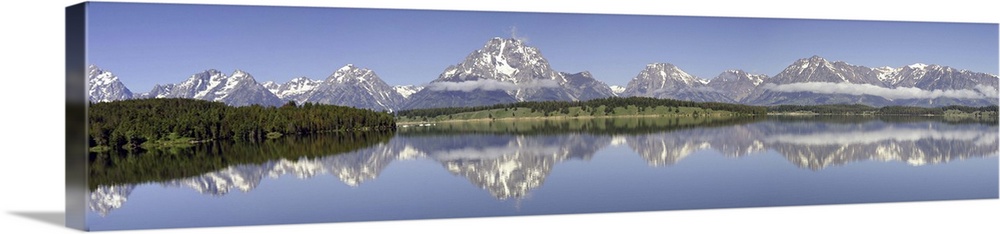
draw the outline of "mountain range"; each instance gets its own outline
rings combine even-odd
[[[212,69],[191,75],[187,80],[175,85],[168,85],[170,89],[157,96],[161,95],[166,98],[182,98],[199,99],[222,102],[230,105],[241,106],[256,104],[274,106],[279,105],[283,102],[277,96],[255,80],[253,76],[241,70],[234,71],[231,75],[227,75],[217,70]],[[165,90],[167,89],[155,89],[150,92]]]
[[[222,102],[238,106],[254,104],[276,106],[292,101],[300,104],[307,102],[348,106],[384,111],[426,108],[479,106],[526,101],[580,101],[617,96],[627,97],[636,96],[707,102],[722,102],[755,105],[771,105],[864,104],[874,106],[901,105],[933,107],[951,105],[982,106],[998,104],[998,75],[958,69],[940,65],[915,64],[901,67],[867,67],[839,61],[832,62],[818,56],[799,59],[774,76],[748,73],[739,69],[728,70],[711,79],[698,78],[669,63],[650,63],[624,86],[609,86],[586,71],[571,73],[554,70],[539,49],[516,39],[492,38],[482,47],[470,53],[459,63],[449,66],[435,79],[424,85],[393,86],[386,83],[372,70],[348,64],[336,70],[323,81],[300,76],[285,83],[268,82],[260,83],[245,71],[237,70],[228,75],[216,70],[208,70],[194,74],[179,84],[157,84],[150,92],[134,94],[112,73],[91,65],[88,72],[88,89],[90,100],[96,102],[138,98],[191,98]]]
[[[935,65],[915,64],[896,68],[888,67],[870,68],[839,61],[831,62],[817,56],[804,59],[800,59],[758,87],[743,103],[758,105],[798,104],[802,105],[856,103],[878,106],[894,105],[929,106],[961,105],[974,106],[997,105],[998,76],[994,75],[961,70],[946,66]]]

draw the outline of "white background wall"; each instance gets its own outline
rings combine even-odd
[[[995,233],[1000,212],[1000,200],[988,200],[903,203],[682,211],[436,220],[212,228],[155,230],[142,233],[331,233],[383,232],[454,233],[567,232],[573,233],[692,232],[841,233]],[[52,214],[64,210],[63,133],[64,59],[64,8],[78,1],[4,1],[0,10],[0,65],[1,124],[0,199],[4,211],[0,215],[2,233],[65,233],[74,231],[55,224],[28,217],[22,214]],[[480,10],[721,16],[928,21],[1000,23],[997,5],[990,1],[959,0],[941,1],[867,1],[851,0],[829,1],[753,1],[720,0],[667,2],[663,1],[612,1],[585,3],[573,1],[546,1],[539,3],[529,0],[483,1],[416,1],[394,0],[368,1],[287,1],[267,0],[239,1],[165,1],[164,2],[233,4]],[[134,230],[114,233],[139,233]]]

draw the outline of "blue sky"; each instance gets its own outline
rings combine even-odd
[[[624,85],[650,62],[670,62],[691,74],[703,78],[711,78],[728,69],[737,69],[773,76],[798,59],[818,55],[828,59],[872,67],[883,66],[897,67],[915,63],[937,64],[992,74],[998,74],[998,24],[979,24],[700,17],[474,12],[464,11],[390,10],[284,7],[107,3],[93,3],[88,19],[88,62],[114,73],[134,92],[148,92],[154,84],[178,83],[195,73],[215,68],[227,73],[239,69],[249,72],[259,81],[283,82],[301,76],[322,80],[347,63],[371,69],[390,85],[423,84],[435,79],[447,66],[459,63],[471,52],[480,48],[492,37],[510,37],[512,28],[532,46],[537,47],[556,70],[570,73],[589,71],[598,79],[612,85]]]

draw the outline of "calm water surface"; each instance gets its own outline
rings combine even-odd
[[[291,138],[256,144],[215,144],[188,149],[127,155],[92,155],[91,190],[87,220],[91,230],[330,222],[465,217],[746,207],[998,198],[998,128],[996,123],[950,122],[936,119],[820,118],[770,119],[758,120],[632,119],[602,119],[563,121],[477,122],[404,127],[392,136],[362,135]]]

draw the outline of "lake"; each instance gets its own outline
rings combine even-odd
[[[998,198],[998,123],[911,117],[773,117],[752,119],[645,118],[497,121],[438,123],[431,126],[401,126],[394,135],[367,133],[285,138],[259,143],[216,143],[187,148],[129,154],[92,154],[89,205],[86,220],[90,230],[104,230],[444,218],[609,212],[836,204]]]

